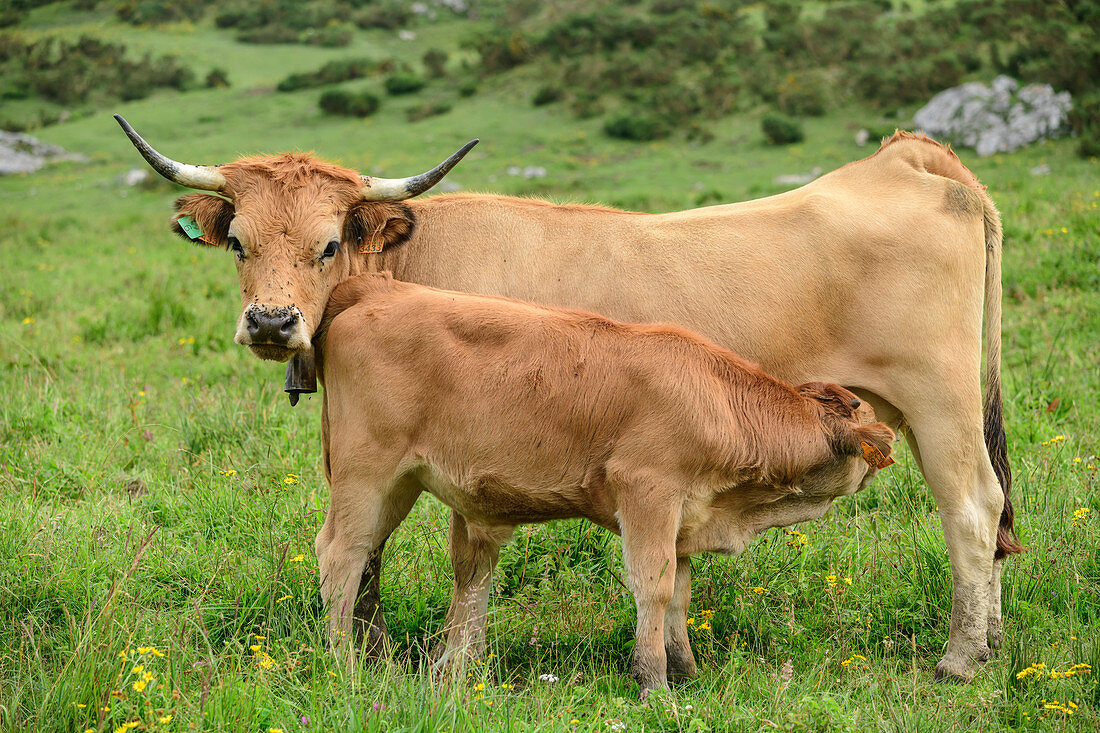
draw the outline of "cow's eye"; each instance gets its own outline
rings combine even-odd
[[[235,253],[237,257],[243,259],[244,255],[244,251],[239,239],[233,236],[229,236],[227,239],[227,248]]]
[[[338,239],[330,241],[321,255],[322,260],[334,257],[339,250],[340,243]]]

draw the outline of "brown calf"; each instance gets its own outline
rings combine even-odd
[[[331,506],[315,543],[336,646],[345,647],[363,570],[425,489],[454,510],[451,537],[456,593],[446,625],[447,647],[442,664],[483,648],[489,580],[500,546],[520,523],[582,516],[622,536],[627,578],[638,607],[634,670],[643,692],[667,687],[666,672],[688,677],[696,671],[684,624],[690,596],[690,554],[703,551],[738,552],[760,531],[821,516],[836,496],[858,491],[888,459],[894,434],[852,393],[834,384],[812,383],[794,388],[726,350],[676,327],[622,324],[590,313],[544,307],[503,298],[444,291],[396,281],[386,272],[351,278],[335,288],[315,337],[324,392],[324,464],[331,487]]]

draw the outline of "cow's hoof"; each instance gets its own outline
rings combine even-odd
[[[991,649],[999,649],[1003,644],[1004,636],[1002,623],[1001,619],[993,619],[991,618],[988,623],[988,644]]]
[[[465,672],[475,657],[470,648],[466,647],[455,649],[445,647],[431,666],[432,675],[438,680],[461,677]]]
[[[645,684],[640,685],[639,700],[644,701],[650,700],[651,696],[665,695],[672,694],[667,682],[655,682],[647,685]]]
[[[679,683],[694,679],[697,675],[697,666],[689,648],[685,652],[680,648],[666,645],[667,677],[670,682]]]
[[[937,681],[948,682],[969,682],[974,676],[976,665],[971,659],[956,654],[948,653],[936,664],[934,676]]]

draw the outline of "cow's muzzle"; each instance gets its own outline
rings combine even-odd
[[[302,313],[295,307],[267,307],[254,304],[247,307],[241,315],[234,341],[239,344],[249,346],[256,355],[264,359],[284,361],[294,353],[311,347],[310,339]]]

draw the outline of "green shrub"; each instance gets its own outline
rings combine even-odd
[[[136,25],[151,25],[201,19],[212,0],[125,0],[116,5],[115,10],[116,16],[123,21]]]
[[[394,96],[415,93],[424,87],[426,82],[418,76],[410,72],[395,72],[385,79],[384,85],[388,93]]]
[[[343,24],[337,24],[314,30],[307,30],[302,37],[307,44],[325,47],[344,47],[349,45],[353,39],[354,33],[352,28]]]
[[[279,91],[287,92],[327,85],[369,76],[380,71],[392,68],[392,61],[376,62],[370,59],[355,58],[336,60],[327,63],[318,70],[311,72],[292,74],[280,81],[275,88]]]
[[[228,76],[226,71],[220,67],[216,67],[209,72],[205,79],[204,83],[207,88],[220,88],[230,86]]]
[[[541,106],[559,101],[563,95],[561,88],[553,85],[544,85],[537,90],[532,100],[533,106]]]
[[[86,102],[92,99],[137,99],[146,97],[158,88],[168,87],[182,90],[190,86],[194,78],[194,73],[173,56],[128,60],[125,46],[107,43],[91,37],[84,36],[73,42],[48,37],[26,45],[17,39],[5,39],[0,45],[0,94],[7,98],[36,97],[59,104],[70,105]]]
[[[635,141],[648,141],[667,137],[671,132],[671,126],[663,119],[651,113],[640,111],[634,111],[616,115],[605,122],[603,130],[609,137]]]
[[[774,145],[781,145],[799,142],[804,139],[804,133],[802,125],[799,121],[776,112],[769,112],[762,118],[762,130],[768,143]]]
[[[476,35],[463,42],[463,46],[474,50],[479,56],[482,70],[488,73],[493,73],[507,70],[525,63],[531,55],[530,43],[522,33],[504,28],[495,28]]]
[[[374,113],[380,106],[380,101],[378,97],[366,91],[358,92],[351,92],[344,90],[330,90],[323,93],[319,100],[319,107],[327,114],[360,117],[365,117]]]
[[[448,60],[448,52],[433,48],[425,52],[423,58],[423,62],[428,74],[434,78],[446,77],[447,73],[446,65]]]
[[[1078,153],[1081,157],[1093,157],[1100,156],[1100,91],[1075,99],[1073,108],[1070,112],[1069,119],[1072,132],[1079,138]]]
[[[468,79],[461,84],[458,89],[458,92],[461,97],[466,98],[473,96],[478,91],[478,83],[476,79]]]
[[[355,24],[364,29],[377,28],[395,30],[405,27],[412,18],[412,13],[406,4],[393,0],[374,5],[370,5],[359,10],[353,17]]]
[[[797,75],[792,73],[784,77],[780,82],[776,90],[776,106],[782,113],[793,116],[820,116],[826,113],[826,104],[824,91],[825,81],[818,75],[812,76],[808,74]]]
[[[242,31],[237,34],[237,40],[244,43],[265,44],[292,43],[299,41],[299,32],[293,29],[282,25],[270,24],[263,26]]]
[[[418,121],[427,118],[444,114],[448,112],[452,109],[452,104],[448,102],[438,101],[429,102],[409,108],[406,112],[407,119],[411,122]]]

